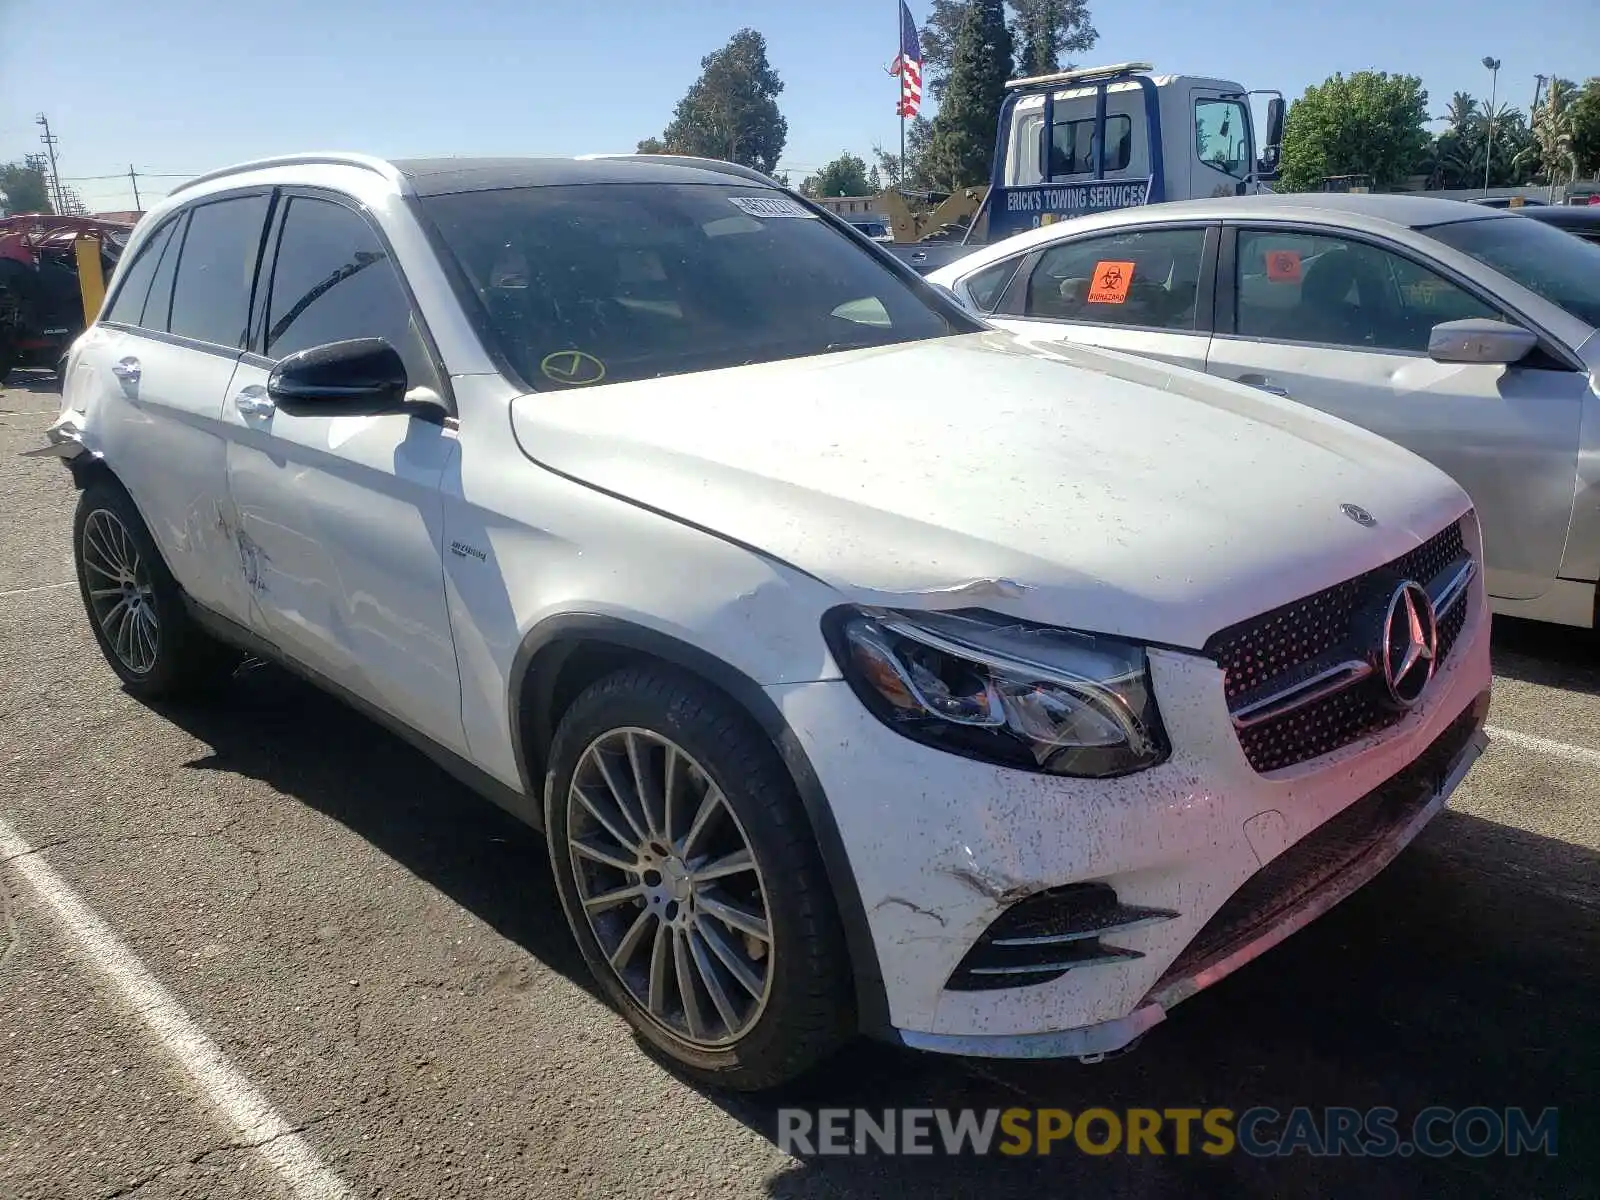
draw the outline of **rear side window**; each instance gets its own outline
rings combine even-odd
[[[251,290],[269,198],[263,195],[227,199],[206,204],[193,210],[179,260],[172,300],[170,332],[231,349],[242,345],[248,317]]]
[[[1196,305],[1206,230],[1202,225],[1190,228],[1135,231],[1073,241],[1045,251],[1027,280],[1024,316],[1084,323],[1189,331],[1195,329]]]
[[[429,373],[427,357],[397,270],[381,240],[362,216],[338,203],[299,196],[291,200],[284,219],[271,285],[263,353],[277,359],[308,348],[349,339],[377,337],[387,340],[401,355],[412,383],[422,383]]]
[[[187,213],[173,223],[173,231],[161,255],[138,324],[147,329],[162,331],[168,330],[176,269],[186,230]]]
[[[1019,260],[1013,257],[987,267],[973,275],[966,283],[967,290],[973,302],[980,311],[992,312],[998,304],[1006,286],[1018,269]]]
[[[144,243],[135,259],[131,262],[114,299],[105,316],[105,320],[130,325],[140,325],[153,278],[177,222],[169,221]]]

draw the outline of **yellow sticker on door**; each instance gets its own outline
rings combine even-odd
[[[1136,264],[1132,262],[1104,261],[1096,263],[1094,277],[1086,297],[1087,302],[1099,304],[1121,304],[1126,302]]]

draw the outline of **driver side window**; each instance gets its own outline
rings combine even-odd
[[[263,352],[276,360],[301,350],[347,339],[378,337],[385,338],[404,360],[410,385],[438,388],[438,382],[395,265],[382,242],[359,214],[330,200],[298,196],[289,199],[270,288]]]
[[[1238,179],[1245,179],[1251,172],[1249,124],[1243,105],[1236,101],[1200,100],[1195,103],[1195,141],[1197,157],[1204,163]]]
[[[1504,315],[1438,274],[1402,256],[1364,242],[1292,231],[1278,232],[1242,230],[1237,237],[1237,335],[1367,349],[1426,354],[1432,328],[1438,323],[1468,318],[1509,319]]]

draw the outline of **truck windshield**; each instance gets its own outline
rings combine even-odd
[[[1567,232],[1517,214],[1510,213],[1492,218],[1467,220],[1429,227],[1421,231],[1494,269],[1592,326],[1600,329],[1600,246],[1585,242]]]
[[[462,299],[477,315],[486,337],[522,382],[535,390],[642,379],[945,336],[982,327],[950,313],[852,239],[779,190],[753,185],[602,184],[528,187],[437,195],[419,200],[474,293]]]

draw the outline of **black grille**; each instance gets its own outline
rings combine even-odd
[[[1384,836],[1419,812],[1437,793],[1450,769],[1487,716],[1489,695],[1485,692],[1406,768],[1307,835],[1261,869],[1224,903],[1152,990],[1158,994],[1173,982],[1194,976],[1280,923],[1285,916],[1353,870],[1378,871],[1392,855]]]
[[[1286,684],[1340,658],[1365,659],[1376,636],[1382,608],[1398,582],[1407,579],[1428,583],[1466,554],[1459,522],[1452,525],[1416,549],[1372,571],[1223,630],[1209,638],[1204,651],[1225,669],[1225,693],[1232,708],[1238,698]],[[1397,723],[1404,714],[1386,702],[1384,683],[1375,676],[1351,688],[1239,731],[1239,739],[1247,759],[1258,772],[1273,771],[1328,753]],[[1441,620],[1438,632],[1439,660],[1444,661],[1462,629],[1469,606],[1463,599]]]

